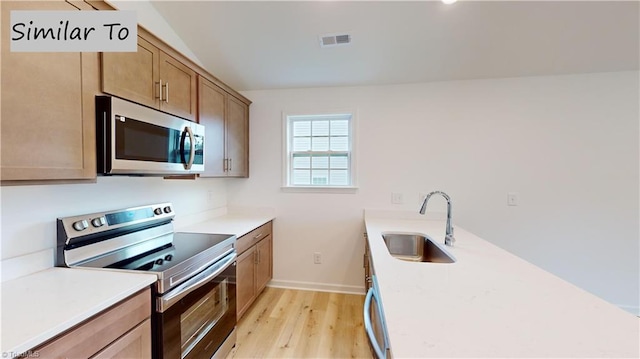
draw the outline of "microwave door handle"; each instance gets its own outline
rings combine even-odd
[[[182,135],[180,146],[181,159],[186,170],[191,170],[195,157],[195,142],[194,135],[191,128],[187,126],[184,131]],[[189,161],[187,161],[184,155],[185,140],[187,135],[189,136],[190,140],[190,150]]]

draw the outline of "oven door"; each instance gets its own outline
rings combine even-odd
[[[217,350],[234,329],[236,324],[236,254],[232,253],[227,256],[176,288],[156,300],[156,310],[154,314],[154,358],[175,359],[210,358]]]

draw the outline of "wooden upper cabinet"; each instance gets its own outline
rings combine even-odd
[[[249,177],[249,110],[247,105],[229,95],[227,105],[228,112],[227,119],[227,135],[226,139],[227,145],[227,156],[228,160],[227,169],[228,176],[237,177]]]
[[[102,53],[102,88],[104,92],[136,102],[150,107],[159,108],[159,78],[160,50],[156,47],[142,38],[138,36],[138,48],[137,52],[114,52]]]
[[[197,75],[195,71],[163,51],[154,44],[146,40],[142,36],[138,36],[138,50],[134,53],[117,53],[111,52],[102,54],[102,88],[103,92],[151,107],[194,121],[196,120],[197,100]]]
[[[160,102],[160,109],[167,112],[195,121],[197,110],[197,74],[193,70],[167,54],[160,51],[160,79],[162,82],[162,98]]]
[[[1,71],[1,181],[10,181],[79,180],[96,179],[95,127],[95,94],[99,92],[99,53],[62,52],[54,53],[22,53],[10,51],[10,31],[2,31]],[[65,1],[20,2],[0,1],[2,24],[10,24],[10,10],[79,10]]]
[[[205,126],[205,172],[200,174],[201,177],[215,177],[226,176],[225,167],[225,112],[227,95],[225,91],[203,77],[199,77],[199,103],[198,122]]]
[[[199,123],[205,126],[205,172],[200,174],[200,177],[248,177],[249,167],[248,163],[249,129],[248,105],[240,101],[212,82],[203,77],[199,77],[199,108],[198,117]]]

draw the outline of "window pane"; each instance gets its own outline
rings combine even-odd
[[[314,151],[325,151],[329,150],[329,137],[313,137],[312,139],[312,143],[311,150]]]
[[[292,132],[293,136],[311,136],[311,121],[293,121],[293,128]]]
[[[293,172],[293,176],[292,180],[294,185],[307,185],[311,184],[310,178],[311,172],[310,170],[294,170]]]
[[[353,164],[351,156],[352,114],[338,113],[336,114],[314,114],[289,116],[287,129],[289,148],[287,168],[289,175],[290,186],[348,186],[353,185],[351,168]]]
[[[330,183],[331,185],[335,185],[346,186],[350,184],[349,181],[349,175],[348,170],[331,170],[330,173]]]
[[[315,168],[325,169],[329,168],[329,157],[327,156],[314,156],[312,159],[312,167]]]
[[[312,135],[315,136],[328,136],[329,134],[329,121],[327,120],[317,120],[312,122]]]
[[[294,137],[293,140],[293,151],[309,151],[311,148],[311,138],[307,137]]]
[[[293,160],[293,167],[296,169],[305,169],[303,168],[310,169],[311,157],[307,155],[294,155]]]
[[[330,164],[332,169],[348,169],[348,163],[349,165],[348,156],[346,155],[335,155],[331,156],[331,164]]]
[[[331,137],[331,148],[329,148],[333,151],[348,151],[349,144],[348,137]]]
[[[347,120],[332,120],[331,123],[331,135],[334,136],[338,135],[347,136],[349,133],[349,121]]]
[[[314,185],[328,185],[329,183],[329,171],[327,170],[312,170],[312,178],[311,183]]]

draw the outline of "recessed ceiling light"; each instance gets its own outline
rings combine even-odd
[[[451,4],[455,3],[458,0],[442,0],[443,3],[448,5]]]

